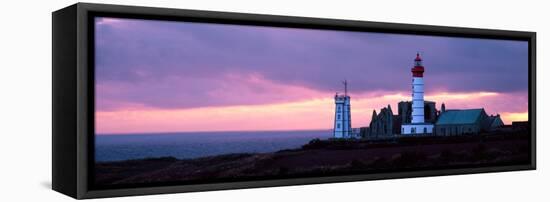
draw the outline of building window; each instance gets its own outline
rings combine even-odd
[[[337,126],[338,130],[340,127],[340,123],[338,123]]]
[[[425,126],[424,131],[424,133],[427,133],[427,128]]]
[[[339,120],[341,116],[342,115],[338,114],[337,119]]]

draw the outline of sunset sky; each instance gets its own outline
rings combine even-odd
[[[343,91],[342,80],[348,80],[351,99],[352,127],[368,126],[373,111],[389,105],[397,112],[397,102],[411,99],[411,69],[416,53],[421,52],[425,69],[425,99],[435,101],[438,109],[443,101],[448,109],[485,108],[488,114],[500,114],[506,124],[519,120],[527,120],[528,102],[528,42],[497,40],[336,31],[232,25],[107,18],[96,18],[95,24],[96,78],[96,133],[105,134],[200,131],[287,130],[329,129],[333,126],[334,106],[334,93]]]

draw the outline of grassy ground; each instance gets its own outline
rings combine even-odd
[[[281,151],[272,153],[252,154],[232,154],[192,159],[176,159],[171,157],[151,159],[146,159],[99,163],[95,164],[95,183],[99,186],[112,187],[130,185],[140,185],[160,183],[188,184],[196,183],[248,180],[275,179],[297,177],[310,177],[368,173],[375,173],[412,170],[438,169],[503,165],[527,164],[529,160],[529,137],[526,132],[517,132],[502,134],[490,134],[449,137],[427,137],[401,138],[392,140],[378,141],[354,140],[350,141],[334,140],[314,140],[298,149]]]

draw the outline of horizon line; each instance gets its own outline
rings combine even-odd
[[[156,132],[146,132],[126,133],[96,133],[93,135],[98,136],[106,136],[125,135],[141,135],[162,134],[167,134],[165,135],[180,133],[203,133],[222,132],[220,133],[227,132],[242,132],[246,133],[255,132],[280,132],[301,131],[313,131],[330,130],[334,130],[331,128],[327,128],[323,129],[298,129],[292,130],[294,129],[282,130],[223,130],[215,131],[217,130],[207,131],[176,131]]]

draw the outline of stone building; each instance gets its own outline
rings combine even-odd
[[[530,125],[528,121],[513,121],[511,127],[515,130],[528,130]]]
[[[488,116],[483,107],[479,109],[449,110],[442,111],[435,125],[434,131],[436,135],[445,136],[455,135],[472,134],[477,134],[483,132],[491,131],[504,125],[499,115],[493,116]]]
[[[361,128],[360,134],[362,137],[377,138],[389,137],[389,136],[401,134],[401,127],[403,123],[411,123],[412,102],[408,101],[402,101],[398,103],[398,113],[394,114],[392,109],[390,105],[381,109],[379,113],[373,110],[371,121],[368,127]],[[426,123],[435,123],[437,119],[437,115],[439,114],[435,106],[435,102],[429,101],[425,101],[424,114]]]
[[[504,124],[499,114],[495,115],[489,115],[485,122],[485,126],[483,126],[487,129],[485,130],[492,131],[503,126],[504,126]]]
[[[412,103],[411,101],[402,101],[398,103],[398,115],[401,123],[411,123]],[[437,119],[438,113],[438,112],[436,108],[436,103],[432,101],[424,101],[424,112],[425,122],[428,123],[435,123]],[[442,106],[444,107],[444,103]]]
[[[388,137],[396,134],[396,130],[394,122],[397,117],[393,115],[392,109],[389,104],[387,107],[381,109],[379,113],[377,114],[376,110],[373,110],[371,121],[368,127],[364,129],[363,137],[372,138]]]

